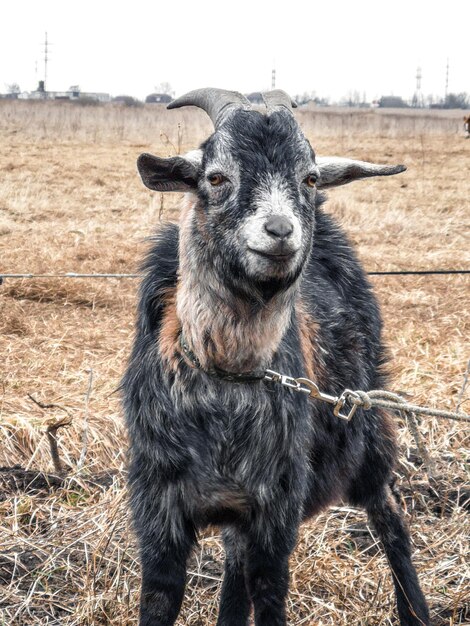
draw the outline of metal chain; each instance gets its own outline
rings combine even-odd
[[[462,421],[470,421],[470,416],[463,413],[437,409],[410,404],[402,397],[397,394],[383,390],[375,390],[367,391],[345,389],[340,396],[334,396],[321,391],[316,383],[307,378],[295,378],[270,370],[266,370],[264,379],[279,384],[296,392],[305,393],[310,397],[334,405],[333,412],[335,416],[349,422],[359,407],[368,410],[374,407],[386,408],[400,412],[411,413]]]
[[[333,412],[335,416],[346,421],[350,421],[362,401],[360,397],[355,391],[349,389],[345,389],[340,396],[334,396],[321,391],[316,383],[307,378],[295,378],[281,374],[272,370],[266,370],[265,379],[280,384],[297,392],[308,394],[309,397],[334,405]],[[348,412],[343,413],[342,411],[348,401],[351,405]]]

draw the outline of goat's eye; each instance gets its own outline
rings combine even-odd
[[[311,174],[305,178],[303,182],[307,185],[312,188],[315,187],[317,181],[317,177],[315,175]]]
[[[227,180],[222,174],[216,173],[208,176],[208,180],[211,185],[214,186],[218,186],[220,185]]]

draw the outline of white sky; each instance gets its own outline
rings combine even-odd
[[[198,87],[215,86],[247,92],[270,89],[273,62],[277,70],[277,86],[293,95],[307,91],[337,99],[353,90],[366,93],[368,100],[391,94],[410,98],[414,91],[417,66],[422,67],[422,93],[444,95],[446,64],[449,57],[449,92],[470,92],[470,0],[392,0],[388,2],[377,0],[325,0],[318,2],[299,0],[270,1],[240,0],[225,3],[221,0],[133,0],[127,3],[116,0],[2,0],[0,7],[0,91],[5,91],[7,84],[18,82],[22,90],[32,90],[43,76],[42,41],[47,30],[51,46],[47,89],[64,90],[77,83],[83,91],[102,91],[117,95],[123,93],[143,98],[164,80],[170,82],[177,95]]]

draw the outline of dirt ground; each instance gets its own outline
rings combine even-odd
[[[6,278],[0,286],[0,570],[0,623],[7,625],[136,625],[140,573],[135,545],[127,514],[125,485],[126,445],[118,388],[132,340],[138,279]],[[195,147],[211,129],[200,111],[167,112],[151,106],[136,109],[0,102],[0,273],[136,273],[149,237],[164,219],[177,219],[178,195],[151,194],[139,181],[134,164],[143,151],[166,155]],[[329,192],[328,210],[341,222],[368,271],[385,270],[470,269],[470,140],[465,140],[458,112],[445,117],[338,113],[309,110],[297,114],[318,155],[349,156],[377,162],[407,164],[407,172],[399,176],[360,182]],[[407,425],[398,418],[401,454],[397,477],[413,539],[415,560],[435,626],[470,624],[469,505],[470,438],[468,424],[422,417],[419,428],[435,467],[432,484]],[[470,390],[462,388],[470,354],[470,275],[370,277],[382,307],[390,356],[391,388],[424,405],[470,412]],[[387,563],[362,511],[338,505],[304,526],[291,562],[290,620],[292,624],[360,626],[395,623],[392,585]],[[215,623],[224,554],[217,528],[203,535],[189,568],[188,589],[178,625],[199,626]],[[53,470],[48,431],[60,422],[57,450],[65,472],[60,476]]]

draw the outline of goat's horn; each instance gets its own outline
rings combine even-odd
[[[339,157],[317,157],[316,161],[320,174],[317,184],[318,189],[324,189],[339,186],[363,178],[378,176],[388,176],[398,174],[408,169],[403,165],[382,165]]]
[[[225,90],[214,88],[205,88],[192,91],[171,102],[166,108],[171,109],[192,105],[201,108],[208,114],[216,129],[224,121],[229,113],[236,109],[251,110],[251,104],[247,98],[238,92]]]
[[[267,108],[267,114],[270,114],[280,107],[284,107],[289,111],[297,107],[297,103],[293,100],[290,97],[285,91],[279,89],[266,92],[261,94],[263,98],[265,104]]]

